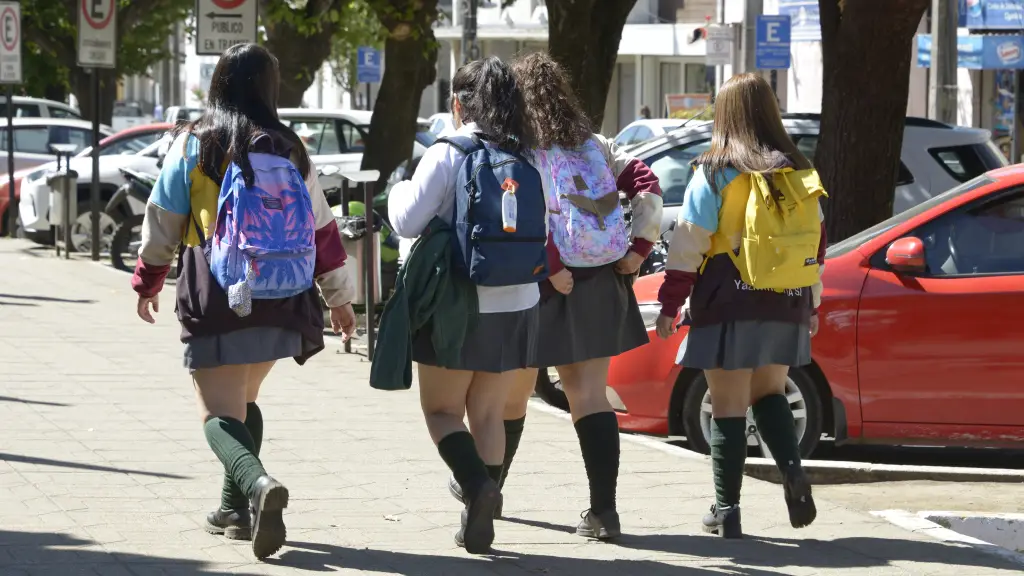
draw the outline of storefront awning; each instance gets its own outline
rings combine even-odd
[[[973,69],[1024,69],[1024,36],[1018,35],[961,35],[957,37],[958,51],[958,68]],[[930,34],[918,34],[917,39],[917,66],[928,68],[931,64],[932,39]]]

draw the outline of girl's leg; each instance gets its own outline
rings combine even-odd
[[[504,452],[501,475],[498,483],[499,487],[503,486],[511,465],[517,452],[524,429],[528,403],[533,394],[537,382],[538,368],[529,368],[517,371],[516,379],[505,403],[503,418],[504,438]]]
[[[812,523],[816,516],[816,509],[811,493],[811,486],[802,468],[798,438],[789,401],[785,395],[785,384],[790,367],[779,365],[770,365],[756,369],[753,373],[751,395],[752,410],[759,433],[771,451],[784,480],[784,488],[792,526],[798,528],[804,527]]]
[[[204,431],[209,445],[224,465],[227,473],[253,505],[256,514],[252,537],[254,555],[262,559],[279,550],[286,536],[281,511],[287,506],[288,494],[285,487],[268,476],[256,453],[255,441],[245,424],[247,392],[251,370],[250,365],[234,365],[194,371],[193,376],[201,416],[204,421]]]
[[[711,397],[712,416],[710,446],[716,495],[716,502],[712,513],[704,518],[704,530],[729,538],[738,538],[742,536],[739,511],[740,494],[747,448],[746,433],[746,412],[749,406],[752,370],[715,370],[705,371]]]
[[[229,475],[225,473],[221,499],[221,505],[219,510],[208,515],[206,530],[212,533],[222,534],[231,539],[249,539],[250,533],[249,500]],[[263,417],[259,407],[256,403],[260,387],[274,365],[272,361],[258,364],[249,365],[249,371],[246,381],[246,409],[244,423],[252,438],[254,447],[253,453],[258,457],[260,454],[263,436]]]
[[[590,486],[590,508],[577,528],[577,534],[591,538],[608,539],[620,536],[621,530],[615,502],[620,455],[619,429],[616,416],[606,397],[607,375],[611,358],[599,358],[557,368],[568,399],[572,416],[579,440]]]

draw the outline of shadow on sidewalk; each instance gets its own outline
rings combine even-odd
[[[893,562],[931,563],[1003,569],[1019,573],[1021,567],[994,555],[985,554],[969,547],[927,540],[912,540],[863,537],[843,537],[830,540],[774,538],[750,535],[740,541],[731,541],[708,535],[674,535],[670,534],[642,535],[626,534],[612,544],[633,550],[725,560],[741,567],[781,568],[792,567],[835,568],[876,568],[888,566]],[[512,518],[502,518],[506,522],[564,533],[575,533],[574,527],[541,521]],[[814,536],[814,526],[806,530],[807,536]],[[742,574],[756,574],[751,572],[738,572]]]
[[[6,294],[0,293],[0,298],[19,300],[24,300],[38,302],[64,303],[73,304],[93,304],[97,302],[94,300],[81,300],[42,296]],[[32,305],[30,304],[4,303],[0,303],[0,304],[11,305]]]
[[[40,304],[21,302],[0,302],[0,306],[9,306],[30,307],[38,307]]]
[[[70,405],[62,403],[44,401],[28,400],[19,398],[4,396],[0,396],[0,402],[8,402],[35,405],[59,407],[66,407]]]
[[[181,480],[190,479],[190,477],[166,473],[153,472],[118,468],[73,462],[4,453],[0,453],[0,461],[24,463],[45,466],[59,467],[101,472],[106,472],[132,474],[168,479]]]
[[[183,574],[209,576],[258,576],[257,573],[234,570],[227,572],[211,568],[208,563],[195,560],[170,558],[140,554],[109,553],[104,550],[96,542],[65,534],[38,532],[20,532],[0,530],[0,550],[5,552],[6,556],[0,563],[0,574],[22,574],[21,570],[29,570],[34,574],[121,574],[125,573],[166,574]]]

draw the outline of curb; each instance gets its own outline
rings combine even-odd
[[[985,541],[953,531],[929,519],[930,516],[957,516],[961,515],[972,516],[986,516],[973,513],[929,512],[922,512],[914,513],[903,510],[870,511],[871,515],[882,518],[899,527],[912,532],[926,535],[940,541],[965,545],[985,554],[996,556],[1013,563],[1024,566],[1024,554],[1019,553]]]
[[[1024,483],[1024,470],[930,466],[910,466],[838,461],[804,461],[802,466],[813,484],[852,484],[922,480],[954,482]],[[621,439],[682,458],[710,463],[708,456],[650,437],[624,433],[620,433]],[[747,458],[744,471],[746,476],[780,485],[782,480],[774,461],[762,458]],[[549,405],[541,399],[531,398],[530,408],[567,420],[572,419],[569,414]]]

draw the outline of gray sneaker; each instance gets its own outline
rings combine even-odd
[[[461,503],[465,504],[464,496],[462,492],[462,488],[452,475],[449,480],[448,487],[450,494]],[[502,518],[503,495],[499,494],[498,502],[494,512],[494,519]]]

